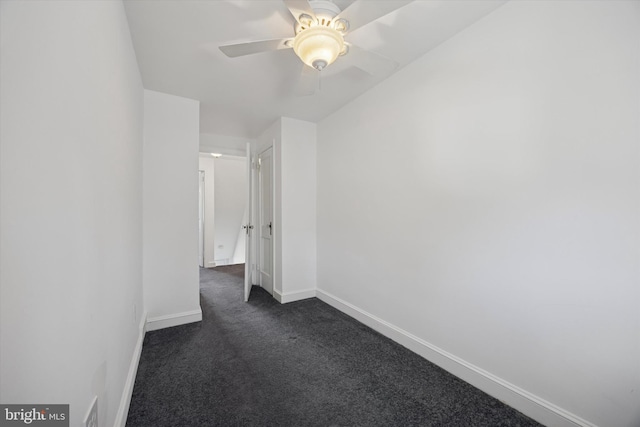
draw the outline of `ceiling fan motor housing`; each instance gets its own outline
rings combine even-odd
[[[329,25],[330,21],[336,16],[340,13],[340,9],[337,5],[330,1],[324,0],[311,0],[309,3],[315,14],[319,25]],[[326,24],[321,21],[325,20]]]

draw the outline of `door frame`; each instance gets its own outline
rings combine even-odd
[[[254,184],[254,164],[251,149],[251,143],[246,143],[246,164],[247,174],[246,197],[246,224],[242,224],[245,231],[245,257],[244,280],[244,301],[248,302],[252,286],[254,282],[253,277],[253,259],[254,253],[253,249],[254,229],[254,222],[253,214],[254,206],[253,202]]]
[[[206,183],[205,181],[206,173],[203,169],[198,171],[199,179],[198,183],[199,187],[199,218],[198,222],[199,226],[199,266],[203,268],[205,267],[205,218],[206,213],[205,202],[206,198],[205,194],[206,188]]]

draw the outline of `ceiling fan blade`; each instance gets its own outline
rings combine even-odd
[[[218,47],[223,53],[229,57],[236,57],[277,50],[291,48],[286,43],[293,39],[286,38],[288,39],[278,39],[259,41],[242,43],[222,46]]]
[[[346,19],[349,23],[349,31],[351,32],[362,26],[363,26],[404,6],[412,2],[413,0],[376,1],[369,0],[357,0],[349,6],[338,15],[334,20],[341,19]]]
[[[397,68],[399,64],[392,60],[377,53],[363,49],[355,45],[349,44],[349,51],[345,58],[353,65],[374,76],[384,76],[389,74]]]
[[[283,1],[293,16],[301,25],[303,24],[300,20],[300,15],[305,14],[311,16],[316,21],[316,15],[308,0],[283,0]]]
[[[299,96],[309,96],[315,94],[319,86],[319,72],[313,68],[303,64],[303,66],[295,88],[295,94]]]

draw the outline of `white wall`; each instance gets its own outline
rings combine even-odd
[[[214,193],[215,201],[214,215],[215,219],[215,257],[216,265],[223,265],[244,263],[244,250],[239,258],[234,257],[238,240],[239,234],[243,236],[242,227],[246,208],[247,174],[246,158],[223,156],[214,160],[215,189]]]
[[[200,133],[200,151],[204,153],[216,153],[234,156],[246,156],[246,143],[255,143],[255,140],[251,139],[214,134],[204,133]]]
[[[70,426],[80,426],[94,396],[98,397],[99,426],[116,426],[125,416],[132,379],[126,384],[130,367],[141,344],[142,298],[142,175],[143,101],[142,86],[122,2],[97,2],[1,1],[0,6],[0,124],[0,402],[5,403],[70,403]]]
[[[199,170],[205,171],[205,181],[204,234],[204,267],[215,267],[215,213],[214,215],[215,200],[214,158],[208,154],[199,154]]]
[[[148,311],[149,328],[153,329],[201,320],[199,300],[198,237],[198,181],[199,103],[193,100],[152,91],[144,90],[144,148],[143,171],[144,194],[143,205],[143,277],[145,305]]]
[[[567,425],[554,413],[559,412],[581,424],[614,427],[640,426],[640,296],[639,275],[640,233],[639,150],[640,132],[640,3],[628,1],[511,1],[318,124],[318,295],[405,340],[453,371],[472,380],[549,425]]]
[[[316,124],[304,121],[282,117],[262,133],[256,144],[256,153],[260,153],[269,147],[273,147],[274,175],[274,258],[274,296],[283,303],[294,301],[315,296],[316,282]],[[256,220],[256,227],[260,227]]]
[[[281,121],[281,135],[278,167],[276,171],[276,179],[279,183],[281,190],[275,197],[280,197],[280,228],[275,230],[279,235],[280,248],[278,248],[282,263],[281,277],[283,301],[315,296],[316,282],[316,141],[317,128],[314,123],[283,117]]]

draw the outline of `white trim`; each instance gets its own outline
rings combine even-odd
[[[138,339],[135,347],[124,387],[114,425],[114,427],[125,427],[137,372],[142,351],[143,343],[146,332],[147,313],[145,312],[140,322]]]
[[[384,335],[451,373],[544,425],[550,427],[596,427],[595,425],[581,418],[478,367],[379,318],[319,288],[316,292],[317,298]]]
[[[283,304],[297,301],[311,298],[316,297],[316,289],[307,289],[307,290],[285,293],[281,293],[275,290],[273,295],[275,299],[279,302]]]
[[[185,324],[201,321],[202,319],[202,312],[200,308],[196,310],[155,317],[147,319],[146,326],[146,331],[152,331]]]

